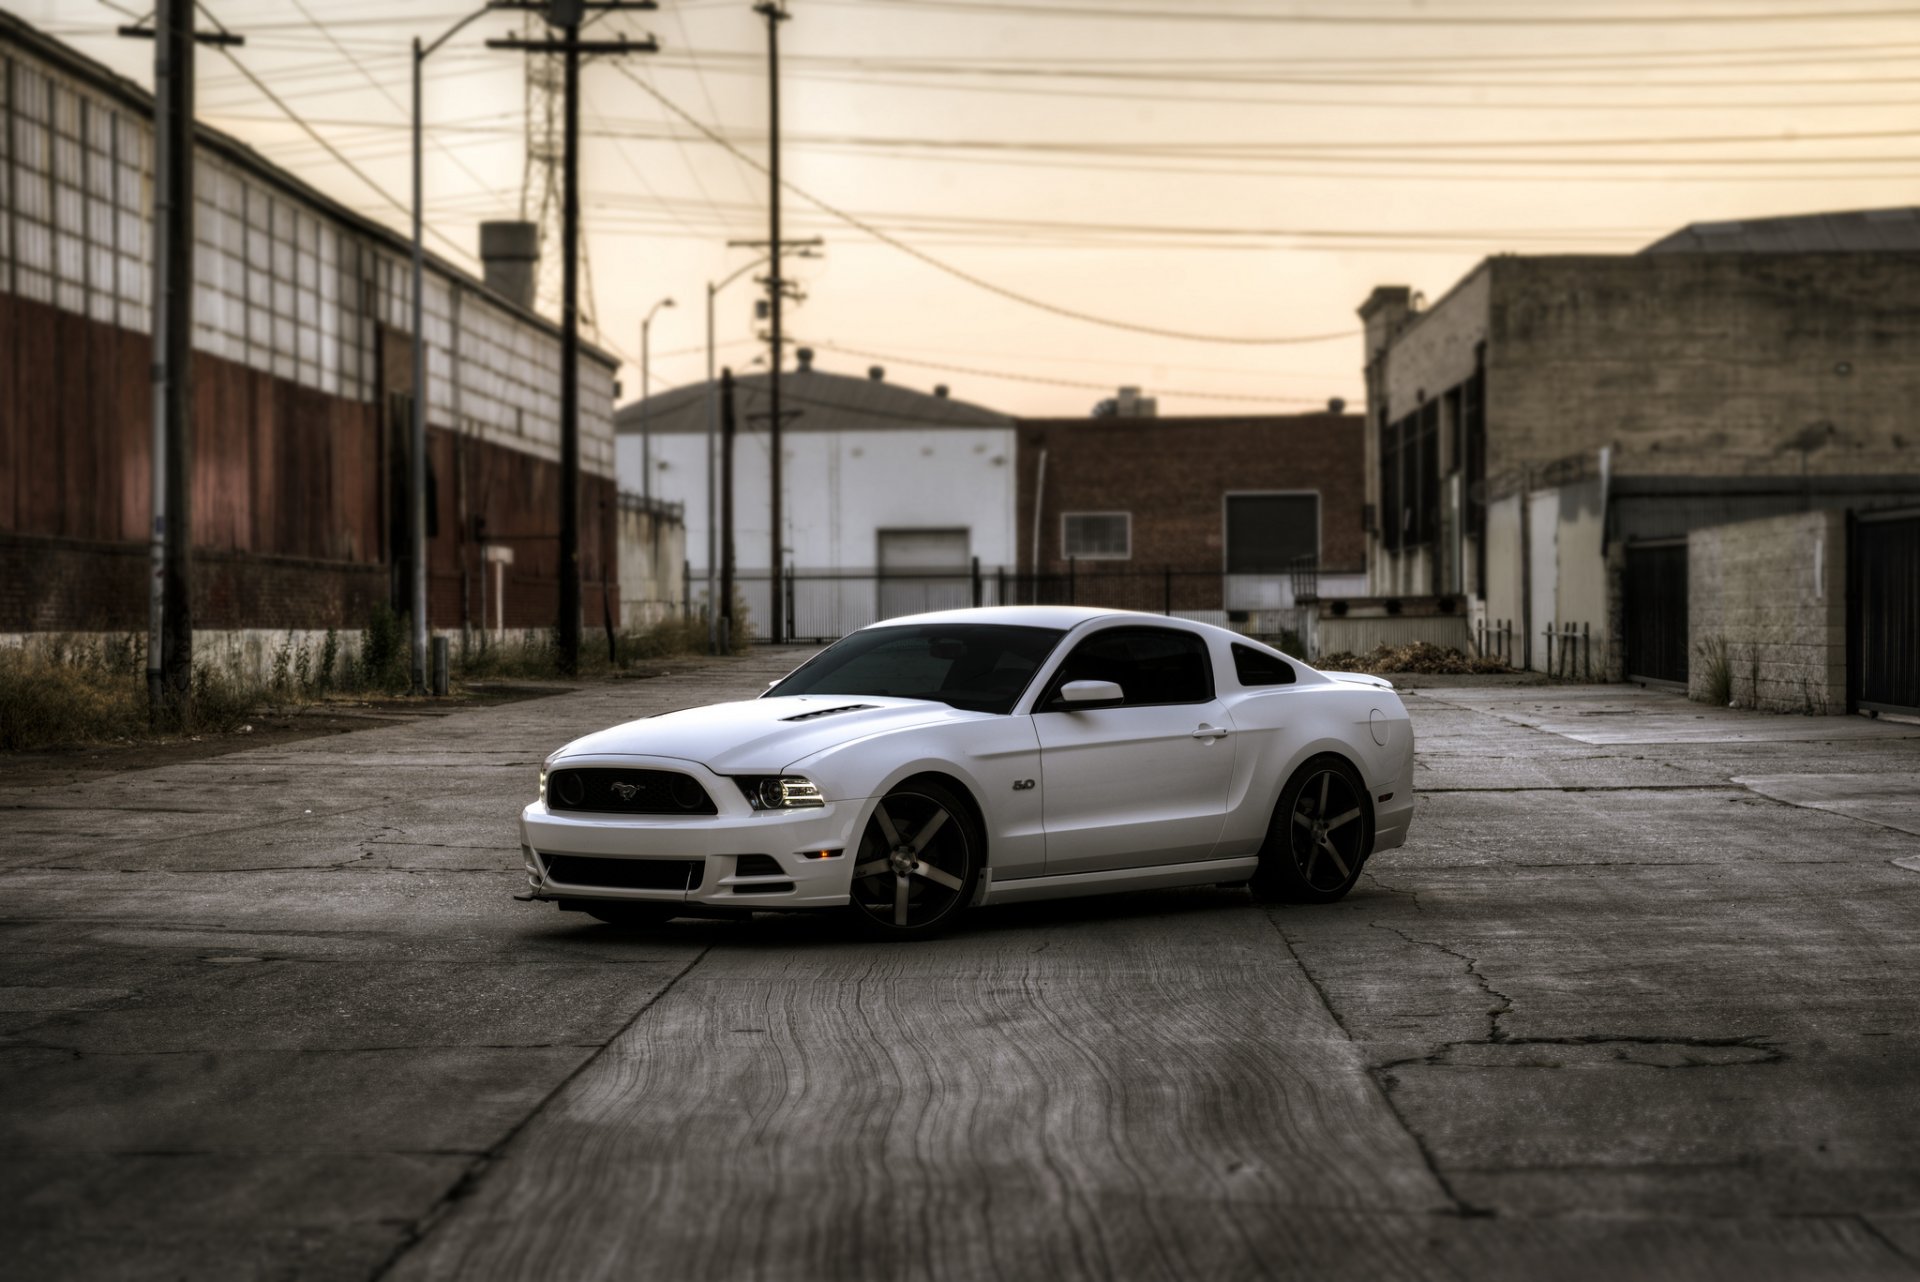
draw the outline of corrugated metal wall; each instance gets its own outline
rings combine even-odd
[[[272,596],[244,584],[246,556],[302,562],[309,577],[334,564],[355,586],[317,595],[336,602],[365,600],[365,570],[394,561],[396,464],[404,464],[404,405],[389,396],[410,391],[410,280],[402,246],[241,154],[203,144],[196,159],[194,542],[198,552],[244,558],[221,572],[239,586],[220,594],[236,611]],[[107,597],[51,582],[12,584],[0,629],[138,626],[145,597],[123,605],[126,543],[145,543],[149,511],[151,122],[127,91],[11,43],[0,48],[0,540],[21,544],[8,557],[25,577],[72,576],[97,553]],[[464,278],[431,268],[425,300],[436,534],[429,555],[435,625],[477,620],[480,538],[516,548],[506,601],[509,627],[550,626],[557,605],[558,453],[558,337]],[[582,360],[582,558],[590,626],[601,612],[597,585],[615,574],[611,364]],[[250,625],[240,616],[206,626]]]

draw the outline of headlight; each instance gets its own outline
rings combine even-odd
[[[539,771],[539,799],[542,804],[546,801],[548,772],[544,764]]]
[[[825,806],[825,801],[817,785],[800,776],[750,776],[734,778],[753,810],[774,810]]]

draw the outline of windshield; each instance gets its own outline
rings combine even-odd
[[[960,709],[1001,714],[1009,713],[1037,670],[1065,633],[1053,628],[979,624],[924,624],[866,629],[852,634],[826,649],[767,692],[768,696],[813,694],[889,696],[942,702]]]

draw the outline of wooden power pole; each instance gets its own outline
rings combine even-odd
[[[562,229],[563,276],[560,410],[561,416],[560,590],[557,625],[560,669],[569,676],[578,671],[581,640],[581,571],[579,541],[579,204],[578,181],[579,121],[579,72],[581,55],[617,55],[658,52],[655,39],[582,40],[580,30],[586,11],[646,11],[658,8],[654,0],[549,0],[544,4],[525,3],[496,6],[504,8],[541,8],[557,34],[541,40],[516,37],[486,41],[489,48],[564,55],[564,135]]]

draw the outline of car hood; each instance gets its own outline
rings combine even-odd
[[[878,696],[814,695],[761,698],[692,708],[625,723],[571,742],[548,760],[591,755],[670,757],[697,762],[720,774],[777,772],[793,762],[858,739],[916,726],[977,719],[991,714],[965,711],[935,702]]]

